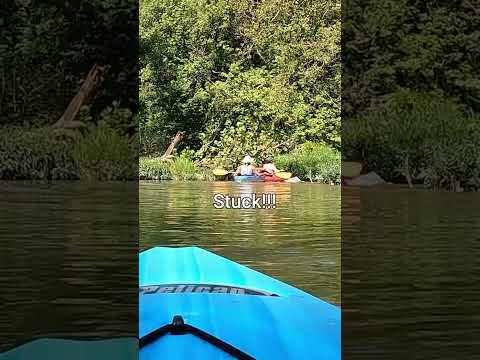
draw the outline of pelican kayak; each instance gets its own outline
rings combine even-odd
[[[263,182],[264,180],[265,179],[261,176],[255,175],[237,175],[233,177],[233,178],[235,182]]]
[[[139,254],[139,360],[178,359],[203,359],[207,360],[228,359],[296,359],[337,360],[341,359],[341,317],[339,308],[290,285],[210,252],[196,247],[174,248],[156,247]]]

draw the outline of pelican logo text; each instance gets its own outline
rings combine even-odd
[[[221,285],[193,284],[173,284],[169,285],[160,285],[144,286],[139,288],[140,295],[156,294],[179,293],[212,293],[227,294],[250,295],[264,295],[269,296],[274,295],[268,292],[236,287]]]

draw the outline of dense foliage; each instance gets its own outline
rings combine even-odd
[[[466,188],[478,187],[480,183],[480,119],[476,116],[463,113],[458,105],[439,96],[424,94],[408,91],[401,91],[388,98],[385,108],[365,113],[349,126],[345,128],[343,145],[345,150],[343,155],[364,160],[370,169],[374,169],[389,180],[399,180],[406,179],[409,183],[420,182],[432,188],[443,188],[455,190],[459,186]]]
[[[94,63],[108,67],[104,81],[93,102],[95,108],[99,111],[114,101],[121,101],[121,105],[136,111],[138,89],[137,68],[137,41],[136,28],[138,23],[135,0],[96,0],[94,1],[70,1],[60,8],[56,1],[7,1],[0,11],[0,67],[1,71],[0,120],[2,125],[40,125],[51,124],[57,120],[79,88],[80,83]]]
[[[455,2],[421,2],[406,0],[350,2],[343,20],[343,53],[344,57],[342,78],[343,84],[343,111],[346,119],[367,108],[381,105],[385,102],[385,97],[401,88],[407,88],[421,92],[432,92],[445,98],[449,98],[476,111],[480,111],[480,82],[478,70],[480,63],[480,49],[477,45],[480,39],[480,19],[477,8],[469,1]]]
[[[54,132],[43,129],[27,130],[19,128],[3,128],[0,137],[0,178],[12,180],[26,179],[43,180],[64,180],[76,177],[77,168],[72,155],[73,144],[75,141],[74,135],[70,132]]]
[[[130,111],[116,107],[108,107],[98,116],[93,116],[88,109],[83,109],[80,119],[88,125],[83,131],[45,128],[3,127],[0,137],[0,179],[68,180],[77,179],[89,181],[132,180],[137,178],[138,164],[138,150],[135,138],[129,135],[122,124],[130,124],[133,116]]]
[[[339,148],[340,107],[340,2],[333,0],[266,0],[262,1],[240,0],[142,0],[140,7],[140,60],[141,64],[140,117],[141,143],[146,154],[161,153],[176,131],[186,131],[186,139],[182,146],[191,148],[204,163],[231,166],[246,153],[256,157],[270,156],[293,149],[306,141],[322,142]]]
[[[464,189],[478,185],[479,162],[478,141],[480,137],[480,80],[478,70],[480,64],[479,33],[480,20],[475,7],[469,2],[428,2],[422,3],[406,0],[350,2],[343,20],[342,125],[342,156],[364,161],[369,169],[377,171],[388,180],[398,180],[423,183],[431,188]]]
[[[193,180],[214,180],[214,176],[210,169],[201,167],[194,161],[188,157],[182,155],[179,157],[170,161],[166,161],[156,157],[141,157],[139,160],[139,178],[147,180],[180,180],[184,181]]]

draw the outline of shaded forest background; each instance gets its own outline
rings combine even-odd
[[[136,143],[138,99],[138,4],[134,0],[82,1],[75,0],[59,3],[55,1],[18,0],[3,2],[0,11],[0,121],[3,130],[0,136],[0,177],[10,179],[32,178],[37,179],[110,179],[135,177],[134,160],[138,152]],[[103,80],[76,118],[83,126],[78,130],[55,129],[50,128],[60,117],[79,90],[89,71],[95,63],[105,68]]]
[[[452,2],[420,2],[407,0],[395,1],[349,1],[342,18],[343,37],[342,52],[342,156],[364,162],[369,169],[377,171],[388,180],[423,184],[430,188],[457,190],[476,189],[480,187],[480,76],[478,70],[480,66],[480,21],[477,4],[468,1]]]

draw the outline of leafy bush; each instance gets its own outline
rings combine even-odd
[[[139,162],[139,179],[158,180],[166,180],[171,179],[171,176],[169,167],[169,163],[159,158],[155,157],[140,157]]]
[[[254,157],[275,155],[282,151],[289,150],[305,138],[304,131],[311,109],[308,104],[304,103],[302,97],[291,87],[276,83],[272,75],[262,69],[239,72],[233,69],[231,74],[227,75],[225,81],[219,81],[207,87],[206,91],[198,92],[189,105],[205,112],[205,116],[208,121],[206,128],[200,134],[201,146],[197,153],[197,157],[209,165],[220,165],[232,167],[247,153]]]
[[[97,118],[92,115],[90,107],[86,106],[81,109],[79,116],[80,121],[87,125],[87,129],[75,130],[55,129],[48,127],[26,129],[18,127],[3,128],[0,137],[0,179],[63,180],[117,180],[136,179],[138,165],[136,143],[136,138],[129,135],[130,130],[135,127],[136,118],[129,109],[121,108],[114,101],[113,106],[106,107]]]
[[[140,179],[157,180],[180,180],[184,181],[193,180],[214,180],[214,176],[210,169],[200,167],[190,158],[182,153],[182,156],[176,158],[172,161],[167,161],[157,157],[141,157],[139,163],[139,173]]]
[[[455,189],[459,183],[467,184],[475,180],[479,170],[478,165],[480,138],[480,122],[475,117],[465,115],[457,105],[442,98],[431,94],[421,94],[404,90],[400,90],[390,97],[383,108],[372,111],[345,125],[343,133],[343,143],[344,155],[349,158],[363,161],[369,170],[374,170],[387,180],[392,181],[403,179],[410,183],[422,182],[430,188]]]
[[[423,149],[423,157],[420,164],[420,171],[418,177],[428,188],[437,189],[441,189],[456,190],[460,187],[468,190],[479,189],[480,185],[480,123],[478,118],[472,121],[462,118],[459,127],[454,130],[447,133],[428,140]]]
[[[280,155],[275,158],[278,167],[289,171],[302,179],[314,182],[329,183],[340,184],[341,160],[340,153],[336,150],[324,144],[307,142],[292,153]]]
[[[72,148],[77,138],[74,132],[59,130],[53,131],[50,129],[33,129],[27,130],[19,128],[3,128],[0,137],[0,178],[11,180],[18,179],[41,180],[55,180],[78,179],[78,167],[72,157]]]

